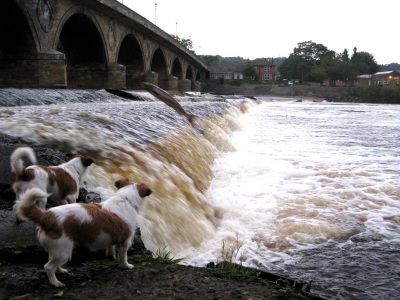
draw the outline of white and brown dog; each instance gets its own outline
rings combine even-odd
[[[47,194],[49,201],[57,205],[75,203],[79,195],[79,189],[82,179],[85,174],[87,169],[94,161],[88,157],[75,154],[67,154],[67,162],[57,166],[46,166],[36,165],[36,157],[34,151],[29,147],[19,147],[11,155],[10,159],[12,172],[16,174],[16,179],[13,185],[13,189],[16,195],[17,202],[20,199],[21,195],[29,189],[36,187],[40,189]],[[41,198],[37,203],[40,207],[45,208],[47,202],[47,198]],[[33,165],[28,167],[24,167],[23,158],[27,158]]]
[[[78,243],[92,250],[108,249],[112,246],[116,246],[120,265],[127,269],[132,269],[133,265],[128,263],[127,252],[133,241],[138,215],[144,202],[143,198],[150,195],[153,191],[144,184],[131,183],[127,180],[120,180],[115,183],[118,188],[116,195],[100,203],[78,203],[53,207],[46,211],[34,204],[39,200],[47,196],[42,190],[34,188],[27,191],[16,204],[16,211],[19,217],[33,221],[38,227],[37,237],[42,247],[48,252],[49,260],[45,265],[44,269],[48,276],[51,285],[58,287],[65,286],[56,277],[55,272],[67,273],[66,269],[60,267],[71,259],[74,244]]]

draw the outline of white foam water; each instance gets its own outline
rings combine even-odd
[[[185,258],[186,263],[199,266],[229,258],[242,264],[313,282],[312,292],[329,299],[395,299],[400,297],[399,277],[400,273],[400,188],[399,183],[400,163],[400,107],[391,105],[353,104],[318,102],[273,101],[265,99],[263,103],[239,118],[243,128],[232,136],[232,143],[237,151],[221,155],[213,165],[214,178],[206,194],[209,201],[223,210],[223,216],[216,232],[198,247],[184,250],[176,255]]]

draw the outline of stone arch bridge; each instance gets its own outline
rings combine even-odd
[[[200,91],[202,82],[208,75],[209,69],[197,56],[155,25],[116,0],[0,0],[0,87],[45,87],[141,89],[140,82],[146,81],[157,85],[164,89],[175,91]]]

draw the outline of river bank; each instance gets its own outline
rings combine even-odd
[[[261,96],[296,97],[313,98],[322,100],[323,99],[332,101],[351,102],[359,102],[359,99],[351,95],[352,87],[330,87],[320,86],[319,84],[297,85],[298,84],[286,85],[256,84],[242,83],[239,85],[235,85],[227,83],[208,82],[202,85],[202,90],[205,92],[220,94]]]

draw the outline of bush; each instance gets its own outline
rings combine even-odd
[[[359,97],[362,102],[378,103],[400,104],[400,85],[384,85],[386,86],[378,85],[371,85],[369,86],[360,86],[356,87],[353,91],[353,96]]]

